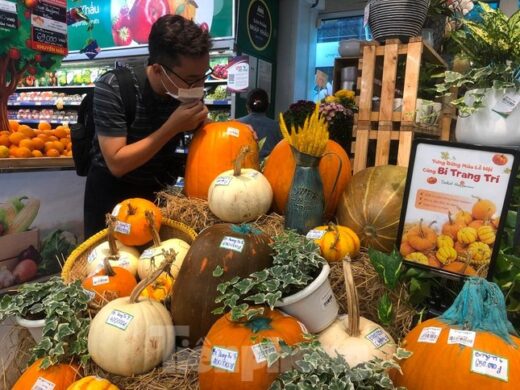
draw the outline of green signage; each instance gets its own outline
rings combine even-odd
[[[271,60],[275,60],[276,56],[277,27],[278,25],[278,2],[274,0],[240,0],[239,4],[238,45],[240,52],[254,55],[263,58]]]
[[[76,23],[68,27],[69,41],[69,51],[76,51],[82,49],[89,40],[96,40],[101,49],[129,47],[128,48],[146,45],[149,33],[152,25],[158,17],[169,13],[181,15],[194,21],[209,30],[213,39],[226,38],[232,38],[234,22],[233,11],[233,0],[80,0],[73,2],[69,2],[70,8],[81,7],[83,13],[89,17],[94,27],[91,31],[87,31],[86,22]]]

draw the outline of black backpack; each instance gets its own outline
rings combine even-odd
[[[95,126],[93,116],[93,109],[94,91],[92,88],[83,99],[79,107],[77,123],[71,126],[71,131],[72,153],[76,172],[78,176],[87,176],[91,163],[92,156],[90,154],[95,133]],[[119,67],[107,72],[113,73],[117,78],[119,82],[120,93],[125,109],[125,115],[129,129],[135,118],[136,104],[136,94],[132,72],[127,67]]]

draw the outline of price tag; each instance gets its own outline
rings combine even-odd
[[[240,134],[240,130],[232,127],[228,127],[227,130],[227,134],[231,136],[236,137],[238,138]]]
[[[93,286],[97,286],[109,283],[109,277],[108,275],[105,275],[101,276],[97,276],[93,277]]]
[[[123,267],[131,265],[130,264],[130,258],[125,254],[121,255],[120,255],[118,260],[117,262],[117,266]]]
[[[422,329],[421,333],[418,339],[418,342],[425,343],[430,343],[435,344],[438,340],[439,337],[442,330],[442,328],[436,327],[425,327],[427,328]]]
[[[390,342],[389,338],[382,328],[376,328],[371,332],[367,335],[365,337],[377,348],[379,348]]]
[[[219,368],[226,371],[234,372],[237,360],[238,360],[238,352],[236,351],[218,347],[213,347],[212,350],[211,360],[210,364],[212,367]]]
[[[234,177],[228,176],[221,176],[216,179],[215,184],[216,186],[220,185],[221,186],[227,186],[232,182],[233,178]]]
[[[129,235],[131,230],[131,225],[127,223],[119,221],[117,221],[115,225],[114,231],[122,234]]]
[[[321,297],[321,301],[322,309],[326,309],[327,307],[328,306],[333,303],[334,299],[332,291],[327,293]]]
[[[133,318],[133,316],[127,313],[117,310],[113,310],[111,314],[109,316],[106,321],[106,323],[122,330],[126,330],[128,327]]]
[[[93,262],[97,257],[97,254],[95,249],[93,249],[87,258],[87,260],[89,264]]]
[[[508,359],[477,350],[473,350],[472,355],[472,359],[470,371],[479,374],[487,376],[498,379],[503,381],[508,382]]]
[[[257,363],[261,363],[267,361],[267,357],[272,353],[276,353],[276,349],[273,343],[270,342],[266,343],[268,342],[264,343],[263,343],[252,345],[251,348],[254,355]]]
[[[225,236],[220,245],[220,249],[221,248],[232,250],[241,253],[245,244],[245,240],[243,239],[237,238],[235,237]]]
[[[448,344],[457,344],[464,345],[469,347],[473,347],[476,335],[476,332],[472,331],[459,330],[455,329],[450,329],[448,340]]]
[[[119,213],[121,206],[121,205],[119,202],[114,208],[112,212],[112,216],[117,217]]]
[[[56,385],[52,382],[42,377],[38,377],[38,378],[32,387],[31,390],[52,390],[54,389]]]
[[[153,255],[154,257],[155,250],[153,248],[149,248],[145,250],[144,250],[140,257],[143,261],[145,259],[151,259]]]
[[[502,115],[507,116],[511,114],[518,106],[520,103],[520,94],[516,93],[506,93],[501,100],[496,103],[492,110]]]
[[[313,229],[308,232],[306,236],[307,239],[315,240],[320,239],[325,235],[326,231],[324,230],[315,230]]]

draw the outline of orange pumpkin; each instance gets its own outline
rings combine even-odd
[[[154,226],[158,231],[161,225],[162,217],[160,209],[152,202],[148,200],[140,198],[127,199],[115,206],[112,215],[116,217],[116,225],[114,231],[115,238],[124,244],[130,246],[136,246],[143,245],[152,240],[152,230],[146,215],[147,211],[153,213]]]
[[[448,221],[444,223],[441,230],[442,234],[451,237],[452,239],[456,239],[458,231],[463,228],[466,227],[466,223],[464,222],[464,218],[459,218],[453,219],[451,212],[449,212],[448,215]]]
[[[173,287],[173,279],[168,273],[164,272],[152,283],[147,286],[141,293],[140,296],[158,301],[163,301],[169,296],[172,291]]]
[[[443,270],[455,273],[462,274],[469,276],[477,276],[477,273],[475,269],[471,266],[464,262],[460,261],[456,261],[451,263],[450,263],[442,267]]]
[[[11,390],[27,390],[35,388],[51,388],[54,390],[66,390],[69,385],[73,383],[78,375],[78,367],[74,365],[64,364],[55,365],[43,370],[39,368],[43,359],[39,359],[26,369],[14,385]]]
[[[496,205],[490,200],[477,198],[477,202],[473,205],[472,210],[472,215],[474,219],[487,220],[492,218],[496,211]]]
[[[244,160],[242,167],[259,170],[258,146],[253,132],[249,126],[236,121],[229,121],[225,122],[213,122],[206,125],[196,132],[190,144],[185,173],[185,182],[184,191],[187,196],[203,199],[207,199],[208,191],[213,180],[220,174],[233,168],[233,162],[243,146],[249,146],[250,151]]]
[[[119,388],[106,379],[95,376],[87,376],[75,382],[66,389],[69,390],[119,390]]]
[[[265,308],[263,314],[248,321],[240,322],[232,322],[227,314],[218,319],[211,328],[204,341],[199,366],[199,384],[201,390],[225,389],[242,390],[263,390],[268,388],[280,372],[284,363],[267,367],[266,355],[274,348],[278,349],[278,342],[283,341],[289,345],[295,344],[304,340],[304,328],[295,318],[285,315],[278,311]],[[226,360],[220,357],[227,355]]]
[[[403,347],[412,352],[412,356],[400,362],[402,374],[394,370],[391,375],[395,386],[403,386],[409,389],[426,389],[430,390],[453,389],[461,390],[490,389],[496,390],[505,389],[518,389],[520,385],[520,338],[506,334],[513,328],[507,319],[504,298],[498,286],[481,278],[470,278],[452,306],[440,317],[425,321],[418,325],[405,337]],[[454,337],[459,330],[470,331],[461,338],[455,338],[455,343],[447,343],[450,336]]]
[[[137,283],[136,279],[132,273],[126,269],[121,267],[113,267],[111,266],[108,258],[104,258],[104,268],[102,269],[94,275],[87,278],[83,281],[82,285],[84,289],[91,291],[95,293],[94,302],[101,305],[116,298],[130,296]]]
[[[319,238],[314,240],[319,247],[322,255],[328,262],[336,262],[342,260],[346,255],[353,257],[359,253],[360,247],[360,241],[355,232],[348,228],[343,226],[338,226],[332,223],[327,226],[320,226],[313,229],[312,232],[318,232],[323,231],[323,235]]]
[[[319,169],[322,182],[325,201],[325,210],[324,212],[326,219],[331,219],[334,215],[340,198],[351,178],[351,165],[348,155],[340,145],[333,141],[329,140],[326,147],[324,156],[320,159]],[[263,173],[270,183],[273,190],[273,210],[278,213],[283,214],[285,210],[295,169],[295,161],[289,144],[286,140],[282,140],[274,148],[266,161]],[[336,176],[339,174],[336,183]]]

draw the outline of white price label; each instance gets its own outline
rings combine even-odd
[[[134,317],[131,315],[127,313],[117,310],[113,310],[109,316],[106,321],[106,323],[122,330],[126,330]]]
[[[498,379],[503,381],[508,382],[508,359],[477,350],[473,350],[472,354],[471,371],[480,374]]]
[[[457,344],[464,345],[469,347],[473,347],[476,335],[476,332],[472,331],[460,330],[454,329],[450,329],[448,337],[448,344]]]
[[[276,349],[273,343],[269,342],[265,342],[267,343],[263,343],[252,345],[251,348],[254,355],[257,363],[261,363],[267,361],[267,357],[272,353],[276,353]]]
[[[420,336],[419,334],[418,342],[425,343],[430,343],[434,344],[437,342],[442,330],[442,328],[436,327],[427,327],[423,329],[422,330]]]
[[[217,186],[227,186],[232,182],[233,178],[234,177],[228,176],[221,176],[216,179],[215,184]]]
[[[56,385],[52,382],[42,377],[38,377],[38,378],[32,387],[31,390],[52,390],[54,389]]]
[[[371,332],[367,335],[365,337],[377,348],[379,348],[390,342],[390,338],[387,335],[382,328],[376,328]]]
[[[240,134],[240,130],[232,127],[228,127],[227,130],[227,134],[231,136],[236,137],[238,138]]]
[[[114,208],[112,212],[112,216],[117,217],[121,208],[121,204],[118,203]]]
[[[105,275],[101,276],[97,276],[93,277],[93,286],[97,286],[109,283],[109,277],[108,275]]]
[[[96,259],[97,255],[96,251],[97,250],[93,249],[87,258],[87,260],[89,264],[93,262]]]
[[[130,265],[130,259],[128,255],[126,254],[121,254],[123,255],[119,255],[119,257],[117,261],[118,262],[113,265],[125,268],[123,267]]]
[[[236,351],[218,347],[213,347],[212,350],[211,360],[210,364],[212,367],[219,368],[226,371],[234,372],[238,358],[238,352]]]
[[[131,225],[127,223],[119,221],[117,221],[115,226],[114,231],[122,234],[129,235],[131,230]]]
[[[225,236],[220,245],[220,249],[221,248],[232,250],[241,253],[243,249],[245,244],[245,240],[243,239],[237,238],[235,237]]]
[[[320,239],[325,235],[326,231],[324,230],[315,230],[313,229],[308,232],[306,236],[307,239],[316,240]]]
[[[140,257],[143,261],[145,259],[150,259],[154,256],[155,250],[153,248],[149,248],[145,250],[144,250]]]
[[[333,303],[334,299],[333,293],[331,291],[327,293],[321,297],[321,301],[322,309],[326,309],[327,307],[328,306]]]
[[[507,116],[513,112],[520,104],[520,94],[516,93],[508,93],[503,96],[503,98],[496,103],[492,110],[500,114]]]

